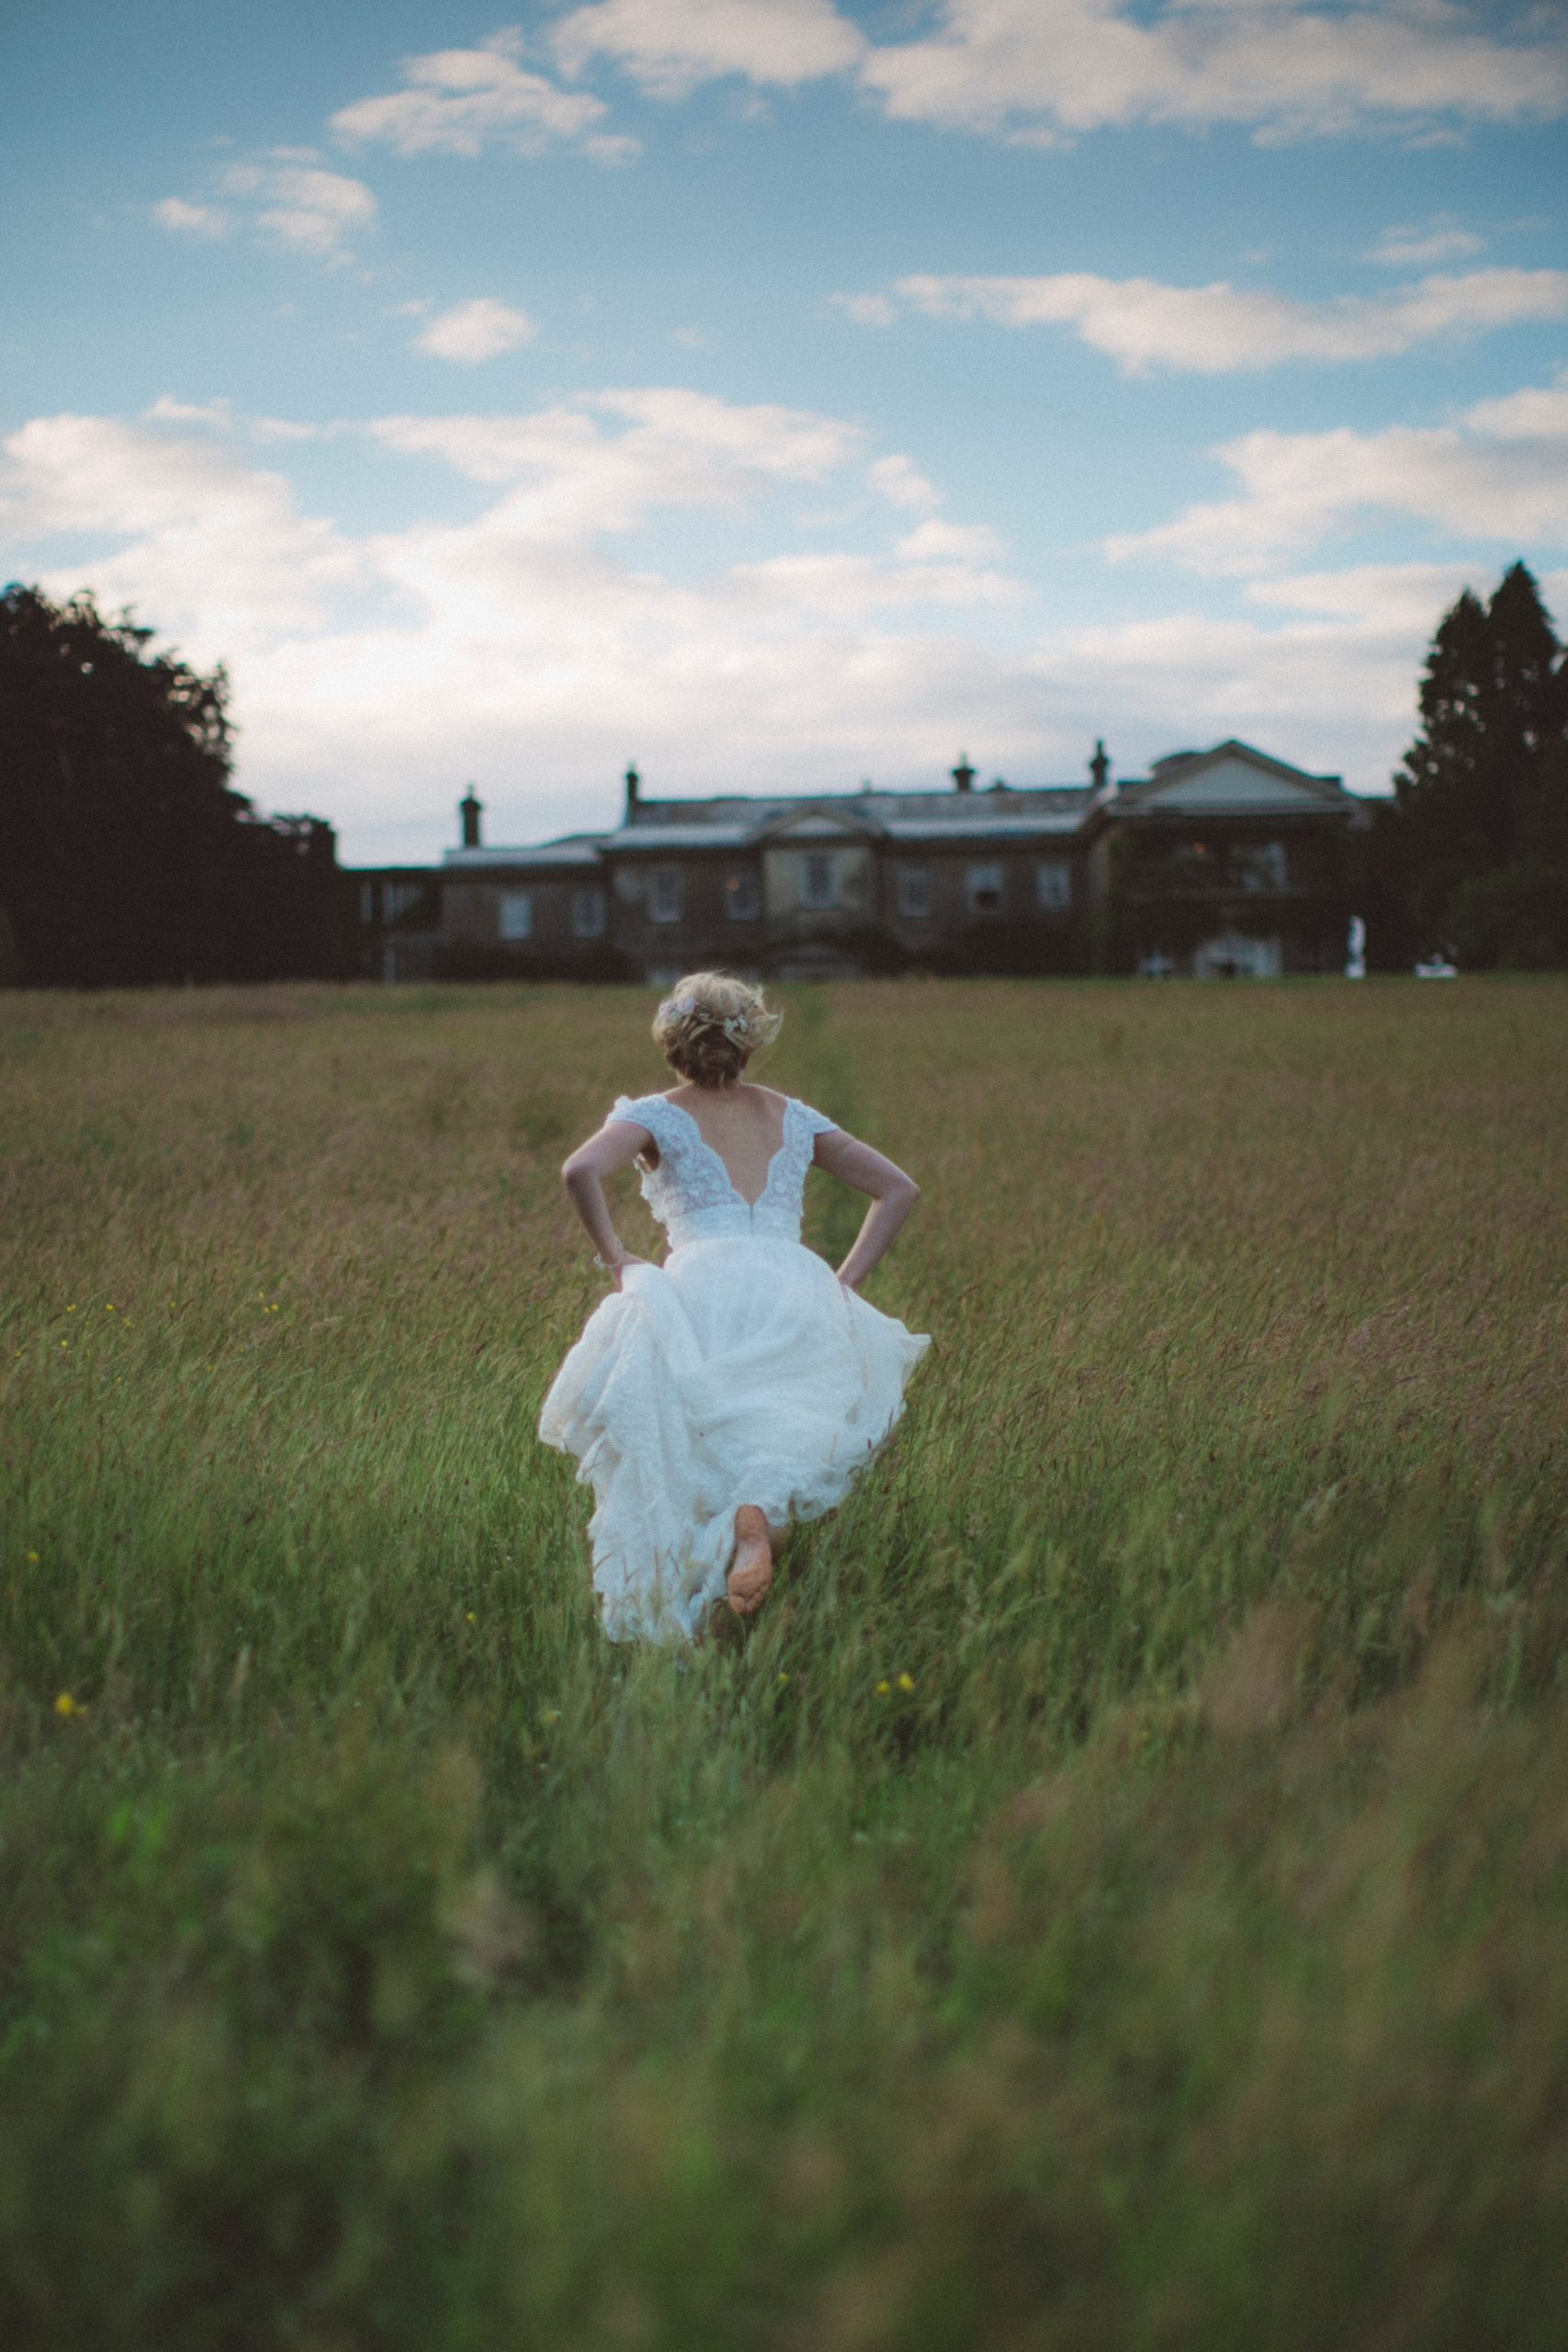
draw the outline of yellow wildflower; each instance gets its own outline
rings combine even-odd
[[[887,1679],[878,1680],[876,1687],[877,1695],[886,1696],[889,1694],[891,1686]]]
[[[547,1724],[556,1724],[560,1719],[559,1710],[549,1709],[543,1712],[543,1721]]]
[[[900,1673],[897,1679],[897,1686],[902,1692],[912,1692],[916,1687],[913,1678],[906,1671]]]
[[[27,1561],[30,1564],[37,1564],[39,1559],[39,1554],[35,1550],[28,1550],[26,1555]]]
[[[787,1685],[791,1678],[788,1672],[781,1669],[777,1678],[779,1685]]]
[[[87,1709],[68,1691],[61,1691],[53,1702],[53,1710],[58,1716],[67,1718],[85,1713]]]
[[[476,1612],[471,1610],[466,1612],[466,1616],[467,1622],[470,1624],[477,1623]]]

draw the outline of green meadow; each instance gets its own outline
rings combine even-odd
[[[759,1075],[809,1100],[911,1168],[925,1199],[867,1295],[934,1339],[898,1433],[840,1514],[798,1535],[759,1624],[684,1658],[606,1646],[590,1604],[586,1491],[533,1434],[542,1393],[601,1289],[556,1172],[615,1094],[663,1083],[639,990],[310,989],[0,999],[0,2337],[10,2346],[219,2352],[1558,2352],[1568,2310],[1568,984],[1529,979],[1219,986],[908,982],[787,991],[784,1035]],[[808,1238],[841,1251],[863,1205],[814,1178]],[[621,1230],[634,1249],[653,1235],[629,1182]]]

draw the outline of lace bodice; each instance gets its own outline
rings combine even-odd
[[[799,1241],[806,1175],[812,1162],[816,1136],[832,1130],[836,1123],[795,1098],[786,1096],[782,1140],[771,1161],[763,1190],[754,1204],[749,1204],[733,1184],[721,1156],[704,1139],[694,1115],[661,1093],[635,1098],[617,1097],[609,1119],[642,1125],[653,1137],[660,1154],[658,1167],[639,1170],[641,1192],[653,1216],[665,1228],[672,1247],[693,1239],[738,1235]]]

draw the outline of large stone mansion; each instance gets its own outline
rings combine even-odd
[[[390,978],[438,976],[627,978],[666,984],[682,971],[711,965],[781,979],[901,972],[1286,974],[1341,968],[1368,808],[1334,776],[1312,774],[1233,740],[1157,760],[1145,778],[1114,781],[1099,743],[1085,785],[981,786],[962,759],[947,790],[837,792],[801,798],[742,793],[692,800],[646,797],[636,768],[626,771],[624,815],[615,829],[523,846],[486,844],[473,788],[461,804],[462,842],[434,868],[365,869],[350,874],[365,970]]]

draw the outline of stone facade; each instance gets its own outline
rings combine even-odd
[[[353,875],[367,970],[383,977],[618,978],[660,983],[707,965],[782,979],[901,971],[1281,973],[1341,969],[1367,809],[1336,777],[1312,775],[1234,741],[1158,761],[1146,778],[1114,783],[1100,746],[1086,786],[976,786],[973,770],[961,762],[949,791],[840,793],[807,798],[742,795],[682,800],[648,798],[631,769],[621,824],[528,847],[485,845],[473,793],[462,804],[463,841],[437,867]]]

